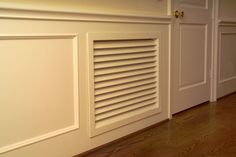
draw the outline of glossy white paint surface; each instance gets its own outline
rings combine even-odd
[[[195,2],[197,1],[181,1],[177,0],[173,2],[175,10],[184,11],[184,17],[176,18],[174,21],[173,37],[172,58],[172,78],[172,100],[171,107],[172,113],[176,113],[184,110],[209,100],[210,98],[210,81],[209,77],[211,46],[211,10],[212,2],[206,0]]]

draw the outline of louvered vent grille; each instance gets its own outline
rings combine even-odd
[[[149,38],[131,39],[114,39],[110,40],[106,39],[98,40],[93,40],[94,88],[94,122],[95,130],[101,128],[105,128],[104,131],[118,127],[146,116],[150,116],[155,110],[159,108],[158,85],[159,80],[158,75],[159,75],[158,50],[158,41],[156,37]]]

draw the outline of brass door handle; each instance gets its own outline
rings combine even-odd
[[[176,10],[174,13],[175,18],[180,18],[178,17],[183,18],[184,16],[184,11],[180,11]]]

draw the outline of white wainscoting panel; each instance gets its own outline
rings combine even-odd
[[[217,97],[221,97],[225,95],[229,94],[236,91],[236,45],[235,43],[236,39],[236,32],[232,31],[223,31],[219,33],[219,43],[218,68],[218,84]]]
[[[0,153],[1,153],[43,140],[55,136],[77,129],[79,127],[78,118],[78,104],[78,80],[77,35],[26,35],[18,35],[0,36],[0,71],[1,75],[0,80],[0,102],[1,106],[0,115]]]

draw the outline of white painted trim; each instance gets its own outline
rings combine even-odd
[[[232,24],[236,25],[236,18],[222,18],[218,19],[219,26],[220,25],[225,25]]]
[[[172,16],[172,4],[171,0],[167,0],[167,15]]]
[[[219,47],[218,51],[219,49],[218,58],[219,56],[218,60],[219,64],[218,62],[218,69],[219,67],[218,72],[218,84],[221,84],[226,82],[231,81],[236,79],[236,76],[232,76],[227,78],[221,79],[220,74],[221,76],[221,71],[220,66],[221,68],[221,62],[220,62],[222,54],[222,48],[221,44],[223,34],[224,35],[230,35],[235,34],[236,36],[236,32],[232,31],[233,32],[219,32],[219,37],[218,35],[219,39],[219,41],[218,45],[219,43]]]
[[[89,96],[90,94],[89,116],[90,130],[90,137],[94,137],[103,133],[112,131],[113,130],[135,122],[141,120],[145,119],[145,118],[159,114],[163,112],[162,106],[164,106],[160,103],[161,95],[160,97],[161,90],[159,74],[157,78],[156,79],[158,91],[157,92],[157,103],[153,109],[128,117],[119,120],[100,127],[96,127],[95,113],[95,109],[94,107],[96,106],[95,102],[94,85],[95,87],[94,80],[94,55],[93,57],[94,51],[94,41],[97,40],[121,40],[126,39],[124,40],[141,39],[147,39],[151,38],[156,40],[157,48],[156,53],[160,53],[161,51],[161,47],[162,47],[160,43],[162,41],[161,36],[161,32],[156,31],[158,32],[143,32],[129,33],[125,32],[119,33],[101,33],[89,32],[87,33],[87,37],[89,57],[89,73],[90,91]],[[158,67],[160,63],[159,62],[160,57],[159,55],[158,60],[156,67],[157,66]],[[160,70],[157,71],[160,73]]]
[[[167,12],[154,12],[138,10],[138,11],[118,10],[109,11],[105,11],[101,9],[91,8],[90,7],[88,8],[83,6],[81,7],[77,6],[73,7],[67,6],[65,7],[61,5],[54,5],[37,4],[37,5],[33,3],[22,3],[16,2],[18,3],[10,2],[1,2],[0,0],[0,9],[5,9],[22,10],[37,11],[48,12],[52,12],[71,13],[75,13],[90,14],[109,15],[122,15],[146,17],[158,17],[158,15],[166,15],[168,11],[168,6],[171,2],[173,0],[165,0],[167,1],[167,5],[165,7],[167,8]]]
[[[182,62],[181,60],[180,62],[179,67],[180,71],[179,78],[179,88],[178,90],[180,91],[187,90],[187,89],[203,85],[207,83],[207,76],[208,68],[207,70],[208,60],[208,55],[207,57],[208,49],[207,51],[208,45],[208,24],[204,24],[198,23],[199,24],[180,24],[180,34],[182,34],[181,32],[182,30],[181,25],[183,26],[183,25],[187,26],[186,25],[192,26],[196,25],[194,26],[204,26],[205,34],[204,33],[205,38],[204,47],[205,45],[204,50],[204,74],[203,79],[199,81],[192,84],[182,85],[182,74],[181,76],[182,71],[181,70]],[[182,46],[181,48],[182,42],[181,44],[182,40],[180,40],[180,61],[181,59],[182,51]]]
[[[5,146],[1,147],[0,150],[0,154],[16,149],[22,147],[32,144],[39,142],[43,140],[45,140],[59,135],[67,133],[74,130],[78,129],[79,128],[75,125],[72,126],[64,128],[51,132],[35,137],[28,139],[18,142]]]
[[[219,80],[220,85],[221,84],[226,82],[231,81],[236,79],[236,76],[234,76],[224,79]]]
[[[217,100],[217,73],[218,65],[218,20],[219,6],[219,2],[220,1],[216,0],[214,1],[213,2],[213,8],[212,13],[213,17],[212,22],[212,46],[211,63],[211,67],[210,71],[211,75],[210,74],[211,80],[210,97],[210,101],[213,102]]]
[[[6,39],[7,40],[29,39],[72,39],[74,44],[73,47],[74,47],[73,56],[73,73],[74,93],[74,102],[73,109],[74,107],[73,116],[74,114],[73,120],[73,124],[70,126],[53,131],[34,137],[17,142],[4,146],[0,147],[0,154],[22,147],[32,144],[63,134],[67,133],[74,130],[79,129],[79,97],[78,76],[78,44],[77,40],[78,36],[74,34],[54,34],[36,35],[32,34],[28,35],[29,34],[25,34],[23,35],[0,35],[0,39],[2,40]]]
[[[71,11],[49,10],[42,10],[18,8],[10,8],[0,6],[0,18],[9,19],[25,19],[46,20],[51,20],[72,21],[82,21],[103,22],[112,22],[133,23],[164,23],[169,24],[171,21],[171,16],[169,15],[164,16],[148,15],[123,14],[119,13],[114,14],[110,13],[96,12],[87,12]]]
[[[171,68],[172,64],[171,60],[172,54],[171,55],[172,49],[172,36],[173,24],[169,24],[168,29],[169,29],[168,33],[169,32],[168,36],[169,38],[168,45],[169,43],[168,50],[168,58],[169,56],[168,61],[168,118],[171,119],[172,119],[171,105],[172,101],[171,99],[172,97],[171,92],[172,94],[171,89],[172,86],[171,81],[171,76],[172,78],[171,72]]]

